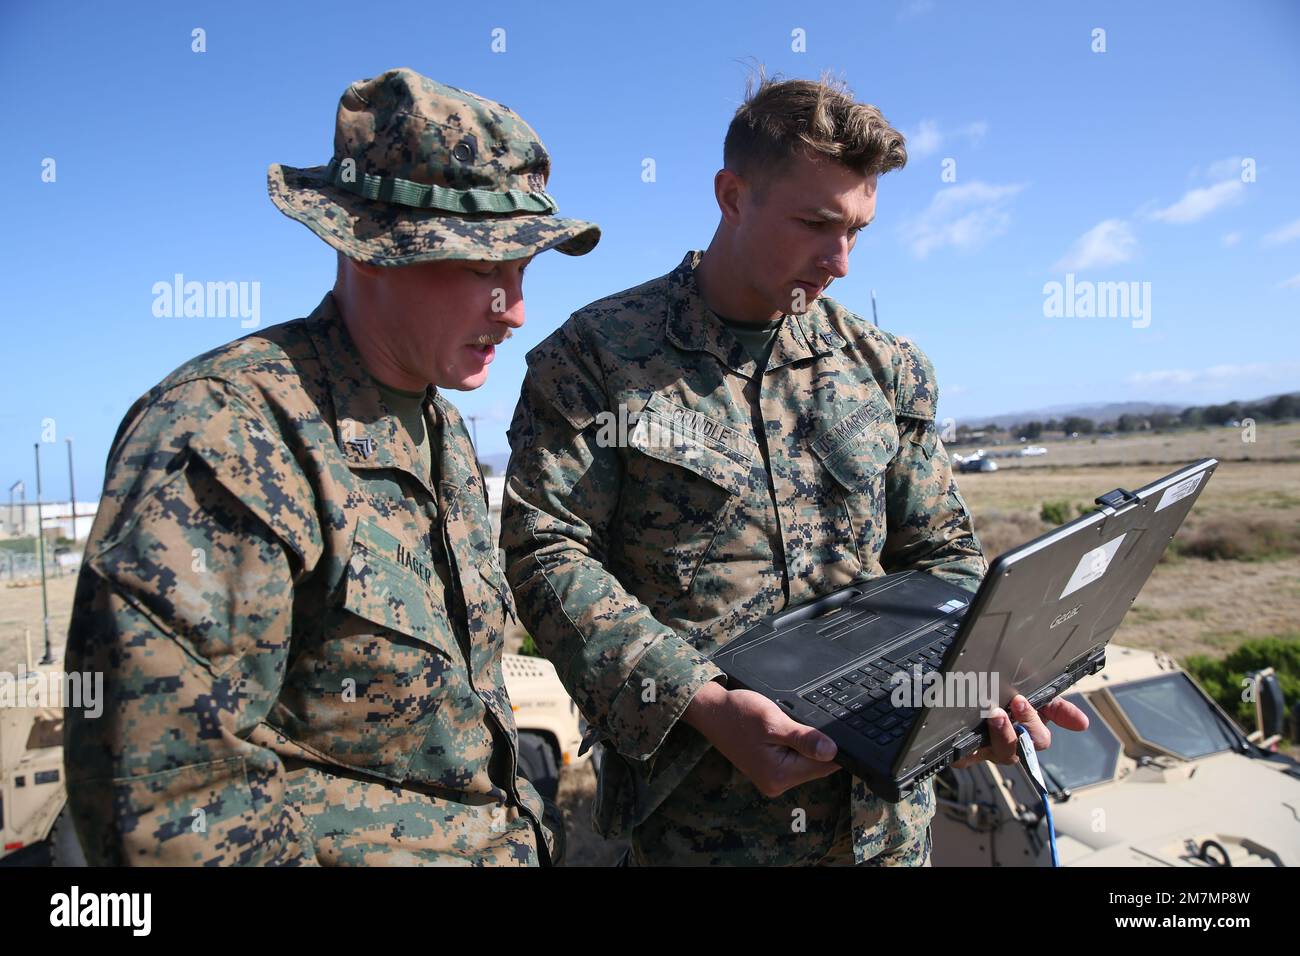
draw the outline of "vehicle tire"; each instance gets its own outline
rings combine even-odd
[[[557,759],[548,738],[536,733],[522,732],[518,736],[519,758],[519,773],[531,782],[547,802],[554,803],[558,794],[559,782],[559,771]]]
[[[552,834],[554,843],[554,848],[550,858],[553,866],[563,866],[567,851],[567,839],[566,818],[563,810],[555,803],[549,801],[544,801],[543,821]]]
[[[86,867],[87,863],[85,855],[78,838],[68,807],[65,805],[56,819],[48,840],[50,847],[50,865],[56,867]]]
[[[554,840],[553,865],[562,865],[566,852],[567,837],[564,813],[557,803],[559,784],[559,768],[555,752],[548,737],[530,732],[519,733],[519,773],[532,783],[542,797],[544,806],[543,821],[553,835]]]

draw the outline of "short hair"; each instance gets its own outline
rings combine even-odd
[[[733,117],[724,140],[724,165],[759,189],[784,170],[796,156],[827,157],[862,175],[879,175],[904,166],[907,160],[904,135],[890,126],[876,106],[857,102],[847,85],[825,73],[819,81],[768,79],[760,66],[758,73],[759,86],[755,91],[753,74],[747,83],[746,98]]]

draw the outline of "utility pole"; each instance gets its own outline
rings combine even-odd
[[[877,301],[876,292],[873,288],[871,292],[872,309],[873,317],[873,325],[879,328],[879,324],[877,310]]]
[[[476,456],[477,454],[477,421],[479,416],[473,415],[469,415],[468,417],[471,423],[473,440]]]
[[[17,534],[17,526],[14,520],[14,491],[20,491],[25,496],[25,483],[20,479],[12,484],[9,488],[9,524],[12,531]]]
[[[77,540],[77,522],[73,461],[72,438],[66,438],[68,455],[69,486],[70,490],[72,531],[71,536],[75,547]]]
[[[41,663],[46,664],[53,663],[49,629],[48,601],[46,580],[45,553],[42,512],[42,490],[40,464],[40,442],[34,443],[37,484],[37,534],[41,576],[41,585],[45,650]]]

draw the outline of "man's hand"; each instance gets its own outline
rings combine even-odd
[[[1016,695],[1011,702],[1012,720],[1002,708],[997,708],[988,719],[991,741],[990,745],[980,747],[967,757],[953,763],[954,768],[963,768],[983,760],[990,760],[999,764],[1013,764],[1018,762],[1017,747],[1017,736],[1013,723],[1018,722],[1027,729],[1037,751],[1046,750],[1051,744],[1051,733],[1044,721],[1051,721],[1068,730],[1081,731],[1088,729],[1089,721],[1085,713],[1063,698],[1056,698],[1039,712],[1032,708],[1023,695]]]
[[[796,722],[771,701],[759,694],[748,690],[727,690],[717,683],[710,683],[697,692],[681,718],[702,734],[767,797],[775,797],[800,784],[829,775],[840,769],[833,761],[837,748],[833,740],[816,729]]]

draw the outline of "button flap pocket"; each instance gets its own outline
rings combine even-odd
[[[864,403],[820,433],[811,443],[811,448],[828,471],[843,488],[852,493],[860,493],[869,490],[871,482],[886,470],[899,449],[899,435],[888,404]]]
[[[684,468],[725,490],[733,496],[741,495],[749,486],[751,465],[757,449],[755,443],[728,426],[672,404],[658,395],[653,395],[642,412],[635,427],[629,436],[629,445],[649,457]]]
[[[428,560],[417,557],[395,536],[367,520],[361,520],[358,525],[347,569],[344,607],[350,612],[388,629],[431,645],[444,654],[452,656],[446,645],[452,636],[442,603],[442,581]]]

